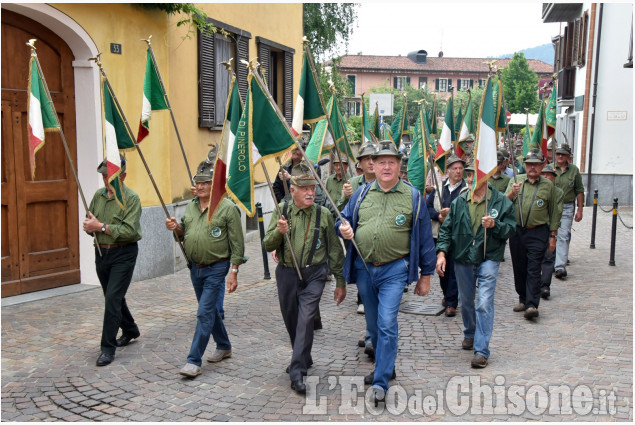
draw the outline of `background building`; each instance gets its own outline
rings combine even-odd
[[[493,60],[489,58],[455,58],[443,57],[443,52],[439,53],[437,57],[429,56],[424,49],[410,53],[406,56],[392,56],[352,55],[343,56],[337,69],[343,77],[347,79],[351,85],[354,96],[347,100],[347,112],[351,115],[360,115],[361,93],[370,94],[371,88],[384,85],[391,86],[395,89],[402,89],[409,85],[417,90],[425,86],[430,90],[449,94],[448,87],[452,87],[454,92],[484,85],[487,79],[489,68],[484,62]],[[539,60],[527,59],[530,68],[537,73],[539,79],[550,79],[553,72],[553,66]],[[505,68],[511,59],[496,59],[496,67]]]
[[[135,4],[14,4],[2,3],[2,297],[74,283],[97,283],[92,238],[80,231],[85,212],[58,134],[48,134],[46,144],[36,155],[37,169],[33,180],[29,169],[26,109],[29,50],[25,43],[35,37],[37,52],[77,168],[80,182],[88,203],[102,182],[95,168],[103,158],[99,69],[89,59],[102,52],[102,63],[131,127],[136,132],[141,111],[147,45],[143,40],[152,35],[152,44],[178,126],[192,174],[220,137],[229,78],[221,62],[233,57],[243,98],[246,88],[246,70],[239,60],[257,57],[264,67],[273,96],[290,123],[295,89],[299,84],[302,55],[302,4],[200,4],[215,26],[229,32],[228,38],[218,33],[204,37],[176,23],[183,17]],[[183,266],[171,235],[164,227],[165,213],[137,153],[131,151],[127,156],[127,183],[140,195],[143,211],[141,222],[143,235],[134,281],[171,273]],[[191,196],[189,190],[191,184],[168,110],[153,113],[150,134],[140,146],[171,216],[177,214]],[[255,195],[267,212],[274,208],[271,195],[260,185]],[[247,233],[257,229],[257,219],[244,220]],[[275,174],[279,167],[272,161],[268,166],[270,174]],[[255,179],[264,182],[261,169]]]
[[[580,167],[586,190],[586,203],[591,206],[593,190],[598,188],[600,205],[611,205],[616,196],[620,205],[632,205],[633,187],[633,85],[632,62],[633,3],[544,3],[542,15],[543,22],[562,22],[563,31],[552,39],[555,49],[554,71],[558,74],[557,88],[558,116],[556,135],[558,142],[562,142],[565,134],[573,150],[573,162]]]

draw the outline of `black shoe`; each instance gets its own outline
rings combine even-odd
[[[541,291],[541,298],[546,299],[544,300],[549,299],[550,295],[550,290],[547,288],[543,288]]]
[[[319,330],[323,329],[321,318],[317,318],[319,319],[314,319],[314,330]]]
[[[96,363],[97,366],[105,366],[109,364],[114,360],[115,356],[114,354],[102,353],[101,354],[97,360]]]
[[[566,269],[555,270],[555,277],[562,280],[567,276],[567,272]]]
[[[313,361],[312,360],[308,363],[307,368],[311,368],[313,364]],[[286,373],[288,374],[290,370],[290,364],[285,370]]]
[[[374,375],[374,371],[364,377],[364,382],[366,385],[370,385],[373,383]],[[396,379],[396,371],[394,368],[390,380],[392,380]]]
[[[358,347],[362,348],[365,347],[366,343],[365,342],[365,338],[361,338],[363,339],[358,340]]]
[[[302,380],[291,381],[291,388],[299,394],[305,394],[306,392],[306,386],[302,381]]]
[[[384,403],[385,401],[385,393],[382,389],[374,388],[371,394],[370,399],[370,403],[374,403],[374,407],[378,407],[380,403]]]
[[[371,359],[374,359],[375,357],[375,353],[374,348],[371,342],[368,342],[365,346],[365,348],[364,353],[368,355]]]
[[[141,335],[138,331],[136,335],[128,335],[124,334],[119,338],[116,341],[116,346],[119,347],[127,346],[131,341],[132,340],[137,338]]]
[[[221,314],[221,319],[224,320],[225,320],[225,318],[224,314]]]
[[[404,288],[403,292],[406,293],[408,292],[408,287],[407,286],[405,287]]]

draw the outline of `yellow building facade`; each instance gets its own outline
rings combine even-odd
[[[76,3],[52,4],[3,4],[2,6],[3,30],[11,27],[13,47],[7,50],[3,41],[2,62],[8,65],[12,61],[28,63],[28,48],[22,43],[30,37],[37,38],[44,76],[49,72],[54,82],[57,69],[51,68],[42,58],[55,56],[59,43],[70,52],[70,59],[60,56],[68,82],[68,105],[74,105],[74,120],[63,125],[76,159],[77,174],[87,202],[103,183],[95,168],[103,158],[103,153],[99,70],[91,59],[101,52],[101,62],[131,128],[136,136],[141,115],[147,44],[149,36],[178,128],[183,147],[192,175],[211,147],[220,141],[224,109],[223,92],[227,86],[208,79],[202,82],[202,72],[211,72],[203,66],[200,35],[189,25],[177,25],[185,15],[169,15],[161,10],[147,8],[139,4],[98,4]],[[270,73],[269,82],[275,100],[288,118],[297,93],[302,63],[302,3],[276,4],[205,4],[196,5],[205,12],[214,26],[229,31],[229,38],[213,36],[214,79],[222,77],[220,46],[230,47],[225,54],[234,58],[234,67],[245,67],[237,61],[243,58],[253,59],[265,55],[265,73]],[[138,153],[127,152],[127,184],[140,195],[144,212],[142,217],[143,237],[134,281],[169,273],[179,268],[170,235],[163,227],[165,212]],[[171,216],[190,198],[190,181],[170,112],[154,111],[150,123],[150,133],[139,146]],[[68,232],[78,248],[69,248],[69,258],[78,258],[82,283],[97,283],[91,238],[81,232]],[[215,116],[211,121],[201,113],[202,89],[215,103]],[[3,101],[28,85],[25,73],[24,84],[3,82]],[[3,201],[3,218],[20,214],[20,208],[25,208],[17,195],[17,204]],[[9,259],[23,255],[19,244],[11,251],[3,238],[3,284],[4,280],[5,257]],[[69,219],[80,229],[86,211],[78,195],[75,217]],[[36,157],[39,169],[45,169],[47,153]],[[19,194],[26,180],[19,176],[14,191]],[[20,271],[12,279],[29,280],[29,272]],[[276,175],[277,163],[267,163],[270,175]],[[18,293],[56,286],[49,282],[41,288],[17,290]],[[6,261],[16,270],[22,267],[18,260]],[[263,182],[262,170],[258,171],[255,180]],[[54,140],[42,149],[55,149]],[[238,78],[247,77],[244,68]],[[63,281],[63,285],[77,282]],[[241,86],[243,99],[245,86]]]

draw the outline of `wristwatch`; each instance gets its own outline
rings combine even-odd
[[[101,232],[104,233],[105,233],[106,229],[106,226],[108,226],[104,223],[101,228]]]
[[[232,272],[237,274],[239,270],[236,268],[232,268],[231,271]]]

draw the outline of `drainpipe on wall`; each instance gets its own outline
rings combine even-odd
[[[591,205],[591,195],[590,197],[591,189],[592,165],[593,154],[594,128],[596,112],[597,88],[599,69],[599,65],[601,45],[601,33],[602,25],[603,3],[600,3],[600,7],[598,23],[597,48],[595,58],[595,71],[593,87],[592,113],[591,118],[591,125],[589,143],[589,156],[587,178],[587,185],[588,195],[586,201],[587,206]]]

